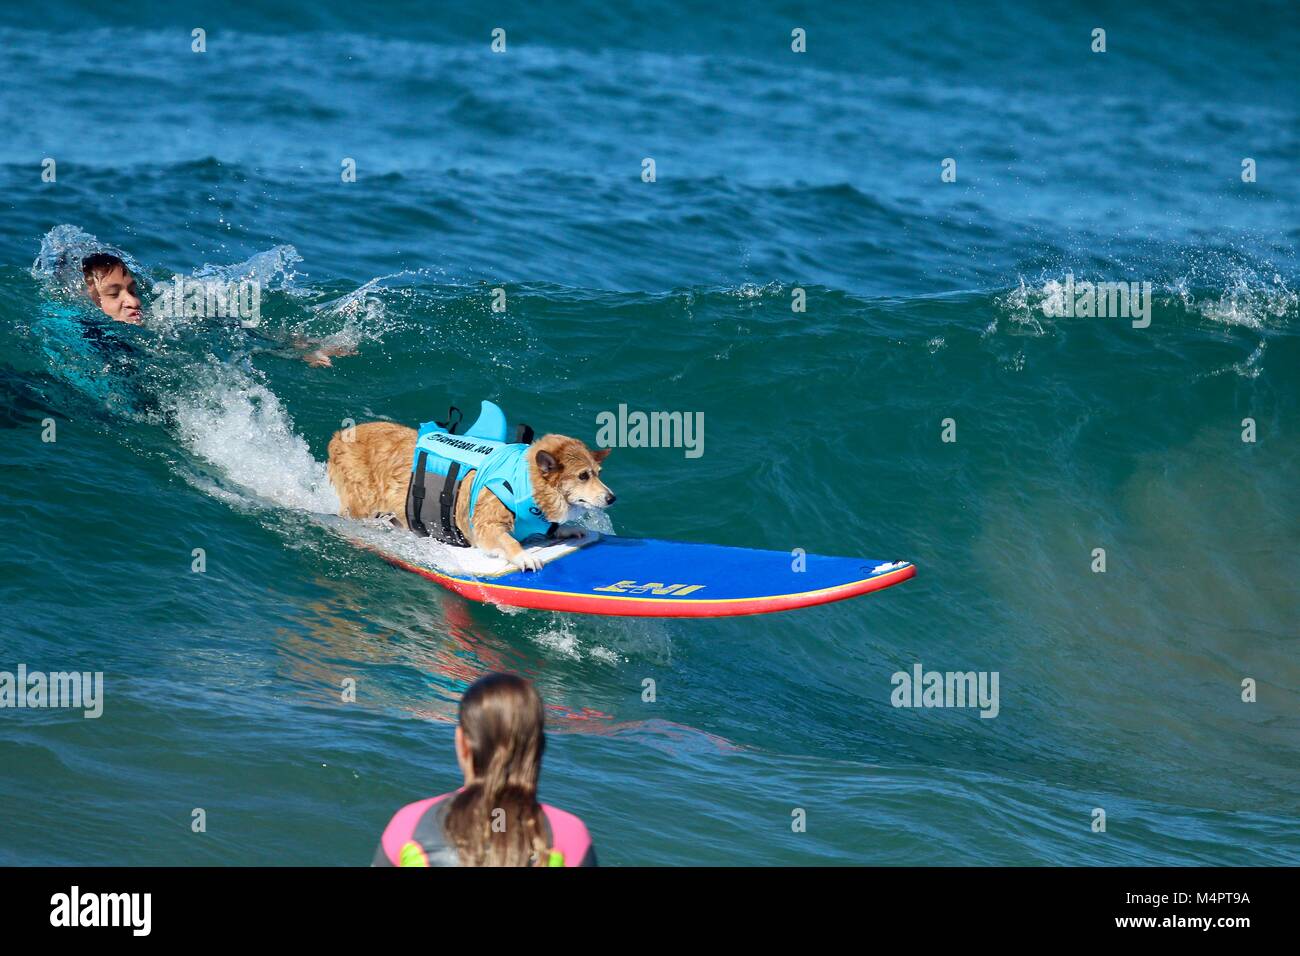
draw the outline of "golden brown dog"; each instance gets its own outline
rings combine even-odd
[[[329,444],[328,475],[339,497],[343,517],[364,518],[392,515],[395,523],[406,528],[405,505],[417,430],[385,421],[356,425],[350,436],[345,431],[335,432]],[[603,509],[613,503],[616,497],[600,479],[601,465],[610,453],[608,449],[592,451],[580,440],[550,433],[533,442],[526,453],[535,502],[547,520],[559,526],[556,537],[575,537],[583,532],[578,528],[562,526],[579,509]],[[455,523],[470,544],[527,570],[539,570],[542,562],[526,552],[512,535],[515,515],[490,491],[483,488],[469,521],[469,491],[476,472],[466,473],[457,493],[454,512]]]

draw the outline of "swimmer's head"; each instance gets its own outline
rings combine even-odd
[[[512,674],[492,673],[472,683],[460,702],[456,749],[467,781],[488,778],[490,785],[507,785],[535,793],[545,744],[543,703],[531,682]]]
[[[138,325],[142,323],[141,298],[135,279],[122,259],[109,253],[96,253],[83,259],[82,266],[88,293],[98,308],[115,321]]]

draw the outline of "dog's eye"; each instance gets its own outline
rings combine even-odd
[[[590,479],[590,471],[582,471],[578,477],[580,481],[584,482]]]

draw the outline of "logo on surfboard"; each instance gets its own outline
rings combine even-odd
[[[657,582],[639,584],[632,580],[623,580],[610,585],[592,589],[599,592],[639,595],[646,595],[680,597],[693,592],[703,589],[704,585],[675,584],[667,585]]]

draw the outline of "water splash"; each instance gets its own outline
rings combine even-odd
[[[63,224],[54,227],[42,238],[41,247],[30,271],[31,276],[43,285],[48,293],[64,298],[71,296],[84,297],[85,281],[81,263],[84,258],[95,253],[110,253],[122,259],[133,274],[141,278],[144,272],[139,263],[123,250],[102,241],[75,225]]]
[[[339,507],[337,495],[328,481],[325,464],[315,461],[305,440],[294,432],[292,420],[275,393],[236,369],[213,361],[203,371],[190,394],[177,397],[173,406],[177,434],[183,445],[193,454],[217,468],[223,480],[263,500],[281,507],[320,514],[337,514]]]

